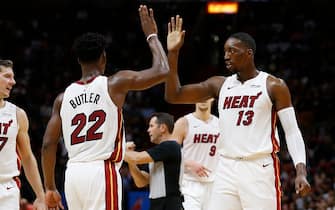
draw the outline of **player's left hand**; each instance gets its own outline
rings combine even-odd
[[[306,178],[306,176],[302,175],[298,175],[295,180],[295,185],[296,193],[300,195],[300,196],[304,196],[308,195],[311,191],[311,187]]]
[[[183,19],[178,15],[175,16],[177,17],[171,17],[171,20],[168,24],[168,28],[167,45],[168,51],[179,51],[182,46],[184,42],[185,32],[182,27],[183,27]]]
[[[191,160],[189,160],[187,164],[187,167],[191,172],[199,177],[209,177],[209,175],[211,172],[211,170],[210,170],[201,164],[195,161]]]

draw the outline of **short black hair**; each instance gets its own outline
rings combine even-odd
[[[155,117],[157,118],[156,123],[160,125],[161,124],[165,124],[167,126],[169,133],[172,133],[174,128],[174,117],[171,115],[167,113],[163,112],[155,112],[157,113],[153,113],[150,118],[151,120],[154,116]]]
[[[77,38],[74,42],[73,46],[73,50],[79,60],[79,61],[86,62],[92,62],[97,61],[103,52],[105,51],[107,44],[106,40],[104,36],[98,33],[96,33],[88,32],[83,34]]]
[[[231,37],[228,38],[235,38],[242,41],[247,47],[248,48],[249,48],[253,50],[253,54],[257,53],[256,52],[256,43],[254,39],[250,34],[243,32],[237,32],[239,33],[235,33],[229,36]]]
[[[11,67],[13,67],[13,62],[10,60],[4,60],[0,59],[0,66],[9,67],[13,68]]]

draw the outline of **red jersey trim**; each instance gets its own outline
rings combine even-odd
[[[94,76],[88,80],[85,82],[84,82],[80,80],[76,81],[75,83],[82,85],[92,83],[90,82],[94,81],[95,78],[97,78],[97,76]]]
[[[114,162],[120,162],[122,159],[123,153],[122,155],[123,147],[122,149],[123,137],[123,123],[122,110],[120,109],[118,109],[118,130],[115,141],[114,150],[112,154],[111,155],[110,160]]]
[[[119,210],[119,200],[118,189],[117,172],[116,172],[114,163],[109,160],[105,160],[105,179],[106,189],[105,194],[106,210]]]

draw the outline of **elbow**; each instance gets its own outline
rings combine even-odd
[[[169,65],[166,62],[162,61],[160,62],[154,63],[152,67],[154,69],[159,73],[157,74],[165,79],[169,74],[170,70],[170,69]]]
[[[170,103],[171,104],[179,104],[179,101],[177,97],[175,96],[177,95],[173,95],[165,93],[165,96],[164,97],[166,102]]]
[[[173,97],[165,95],[165,101],[171,104],[175,104],[175,100],[174,102]]]
[[[136,182],[138,183],[135,182],[136,187],[141,188],[142,188],[147,186],[147,183],[143,182]]]

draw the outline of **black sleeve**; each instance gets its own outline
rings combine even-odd
[[[148,150],[147,151],[152,158],[155,162],[159,161],[168,160],[174,160],[179,158],[180,154],[181,147],[180,146],[177,142],[173,141],[166,141],[159,144]]]

